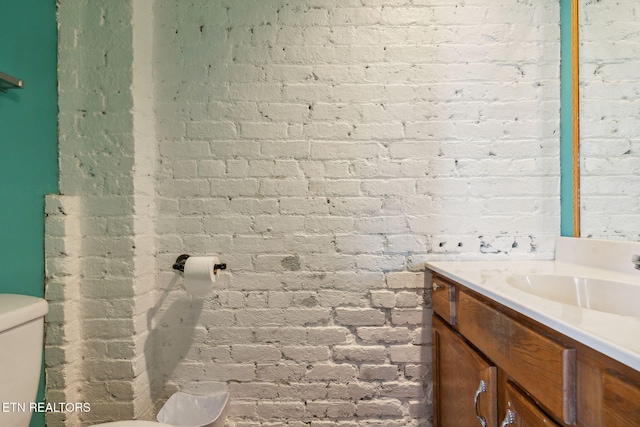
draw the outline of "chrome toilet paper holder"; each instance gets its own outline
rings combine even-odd
[[[191,256],[187,254],[183,254],[178,256],[175,262],[172,267],[173,269],[184,273],[185,266],[186,260]],[[220,263],[218,264],[214,264],[213,269],[214,274],[217,274],[217,270],[226,270],[227,266],[226,263]]]

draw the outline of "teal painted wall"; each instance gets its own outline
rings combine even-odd
[[[3,1],[0,13],[0,39],[2,43],[0,54],[0,71],[23,80],[25,88],[0,94],[0,199],[2,204],[0,211],[0,292],[44,296],[44,256],[43,252],[44,236],[44,194],[58,193],[57,98],[56,67],[57,51],[56,0],[20,0],[16,1]],[[35,414],[30,427],[44,427],[44,414]],[[41,383],[38,400],[43,400],[43,387]]]
[[[560,156],[561,178],[560,198],[561,202],[561,236],[573,236],[573,200],[572,195],[573,181],[572,158],[572,141],[573,137],[572,120],[572,69],[571,10],[571,0],[560,0],[561,48],[561,98],[560,121]]]

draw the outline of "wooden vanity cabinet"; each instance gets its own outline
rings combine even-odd
[[[464,286],[434,273],[432,284],[433,330],[432,334],[434,409],[434,426],[534,427],[539,426],[640,427],[640,373],[535,321],[470,290]]]

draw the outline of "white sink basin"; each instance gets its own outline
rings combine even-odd
[[[640,317],[640,284],[628,283],[589,278],[557,275],[515,275],[507,278],[507,282],[513,287],[533,295],[565,304],[572,305],[587,309],[627,316]]]

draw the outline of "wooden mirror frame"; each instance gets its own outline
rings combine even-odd
[[[571,52],[572,88],[572,182],[572,195],[573,237],[580,237],[580,173],[579,150],[580,135],[579,130],[579,49],[578,0],[571,0]]]

